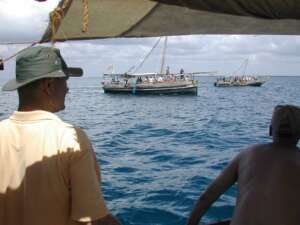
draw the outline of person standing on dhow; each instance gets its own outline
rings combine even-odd
[[[100,188],[101,182],[99,169],[92,146],[87,136],[82,130],[62,121],[55,113],[65,108],[65,97],[68,91],[67,80],[69,76],[81,76],[83,71],[79,68],[72,68],[67,66],[58,49],[40,46],[28,48],[16,58],[16,79],[10,81],[3,86],[3,91],[11,91],[17,89],[19,98],[19,108],[7,119],[0,121],[0,225],[56,225],[95,224],[116,225],[120,224],[115,217],[111,215],[105,205]]]
[[[299,205],[300,199],[300,152],[297,146],[300,136],[300,108],[295,106],[287,105],[275,107],[270,128],[270,134],[273,138],[273,142],[266,144],[259,144],[251,146],[247,149],[238,154],[201,196],[195,206],[187,222],[188,225],[197,225],[201,218],[214,201],[232,185],[237,181],[238,183],[238,192],[236,205],[231,223],[231,225],[300,225],[300,209]]]

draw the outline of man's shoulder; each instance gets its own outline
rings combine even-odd
[[[10,120],[7,118],[4,119],[3,118],[0,122],[0,124],[6,123],[6,122]]]
[[[270,149],[270,144],[268,143],[260,143],[256,144],[250,145],[240,152],[238,156],[239,158],[248,157],[251,155],[255,155],[259,153],[261,153],[265,150]]]
[[[58,116],[54,114],[53,114],[49,116],[49,118],[52,124],[59,130],[63,133],[62,135],[66,137],[70,136],[75,137],[75,138],[78,142],[80,139],[88,139],[88,138],[86,134],[83,130],[83,129],[78,126],[75,125],[63,120],[63,119]]]
[[[83,129],[78,126],[73,125],[69,123],[65,122],[62,121],[59,125],[61,129],[62,133],[62,135],[64,138],[65,139],[71,139],[75,141],[77,143],[81,145],[90,145],[90,141],[87,135]]]
[[[69,129],[74,130],[76,126],[68,122],[66,122],[62,120],[58,121],[55,121],[57,125],[58,126],[59,126],[65,129]]]
[[[51,123],[58,128],[62,129],[63,130],[68,132],[68,131],[73,133],[74,131],[75,133],[75,129],[79,129],[76,126],[70,123],[65,121],[61,118],[58,116],[54,114],[52,114],[49,118],[50,123]]]
[[[0,127],[3,128],[9,125],[10,121],[7,117],[6,119],[1,120],[0,123]]]
[[[265,149],[269,149],[271,145],[271,143],[259,143],[251,145],[247,148],[248,150],[249,151],[256,151]]]

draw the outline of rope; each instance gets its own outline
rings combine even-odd
[[[62,6],[62,9],[65,10],[65,9],[69,3],[70,0],[65,0]]]
[[[52,31],[51,42],[53,46],[55,42],[56,31],[56,28],[60,22],[62,17],[62,13],[63,13],[61,8],[59,7],[58,7],[50,14],[51,22],[51,33]]]
[[[0,67],[3,71],[4,66],[4,62],[6,62],[13,58],[22,52],[31,47],[32,47],[38,43],[40,42],[33,42],[35,43],[30,43],[32,44],[27,47],[23,49],[8,57],[4,59],[0,59]]]
[[[88,11],[88,0],[82,0],[83,2],[83,15],[82,28],[82,32],[86,33],[88,30],[88,16],[89,18]]]
[[[10,56],[9,57],[2,60],[3,63],[8,61],[16,56],[27,49],[31,47],[32,47],[38,43],[40,42],[35,42],[33,43],[27,47]]]
[[[52,38],[51,36],[52,47],[54,47],[56,30],[62,19],[64,15],[64,12],[66,8],[69,4],[70,0],[64,0],[62,6],[58,6],[50,15],[51,24]],[[0,45],[5,44],[7,45],[12,44],[25,44],[32,43],[29,46],[21,50],[5,59],[0,59],[0,66],[1,66],[6,62],[15,57],[22,52],[27,49],[31,47],[32,47],[38,43],[40,42],[38,41],[34,42],[30,42],[16,43],[0,43]]]
[[[51,34],[52,32],[51,41],[52,45],[54,45],[55,41],[56,32],[59,25],[64,15],[65,10],[68,5],[70,0],[64,0],[62,6],[58,6],[50,15],[51,25]]]
[[[244,66],[244,70],[243,73],[245,73],[247,66],[249,58],[245,60],[244,60],[240,66],[239,65],[238,69],[236,69],[233,73],[233,75],[239,74],[238,73]]]
[[[58,6],[50,15],[51,23],[51,34],[52,32],[51,41],[52,45],[54,45],[56,37],[56,32],[60,23],[64,16],[66,7],[69,5],[70,0],[64,0],[62,6]],[[82,28],[82,32],[86,33],[88,30],[88,22],[89,18],[88,9],[88,0],[82,0],[83,6],[83,11]]]
[[[23,44],[21,45],[26,44],[38,43],[41,41],[26,41],[24,42],[0,42],[0,45],[16,45]]]
[[[161,37],[159,37],[159,38],[155,44],[150,51],[142,61],[136,68],[134,71],[135,74],[142,66],[146,60],[150,55],[159,43],[161,39]]]

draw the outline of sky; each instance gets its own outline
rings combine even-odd
[[[265,75],[300,75],[300,36],[230,35],[189,35],[187,36],[177,36],[169,37],[165,62],[170,68],[170,72],[179,72],[181,67],[187,72],[207,72],[214,71],[216,75],[228,75],[241,72],[246,68],[241,66],[243,62],[248,59],[248,65],[246,69],[246,74]],[[102,76],[103,73],[111,72],[112,65],[115,72],[126,72],[133,66],[137,66],[149,52],[159,38],[120,38],[118,39],[108,39],[77,41],[70,41],[62,43],[56,43],[56,47],[60,49],[68,65],[73,66],[79,66],[83,68],[85,72],[85,76]],[[32,0],[0,0],[0,57],[5,59],[22,49],[30,44],[9,44],[7,43],[32,42],[40,40],[48,24],[49,13],[57,4],[59,0],[48,0],[44,2],[39,2]],[[153,52],[143,66],[138,72],[159,72],[162,53],[162,41]],[[10,78],[14,75],[15,59],[12,59],[5,64],[5,70],[0,73]]]

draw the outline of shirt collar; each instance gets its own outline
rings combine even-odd
[[[36,110],[34,111],[25,111],[27,112],[20,111],[16,111],[11,115],[9,119],[11,120],[22,121],[29,121],[46,120],[56,120],[61,121],[59,117],[52,113],[47,111],[40,110]]]

